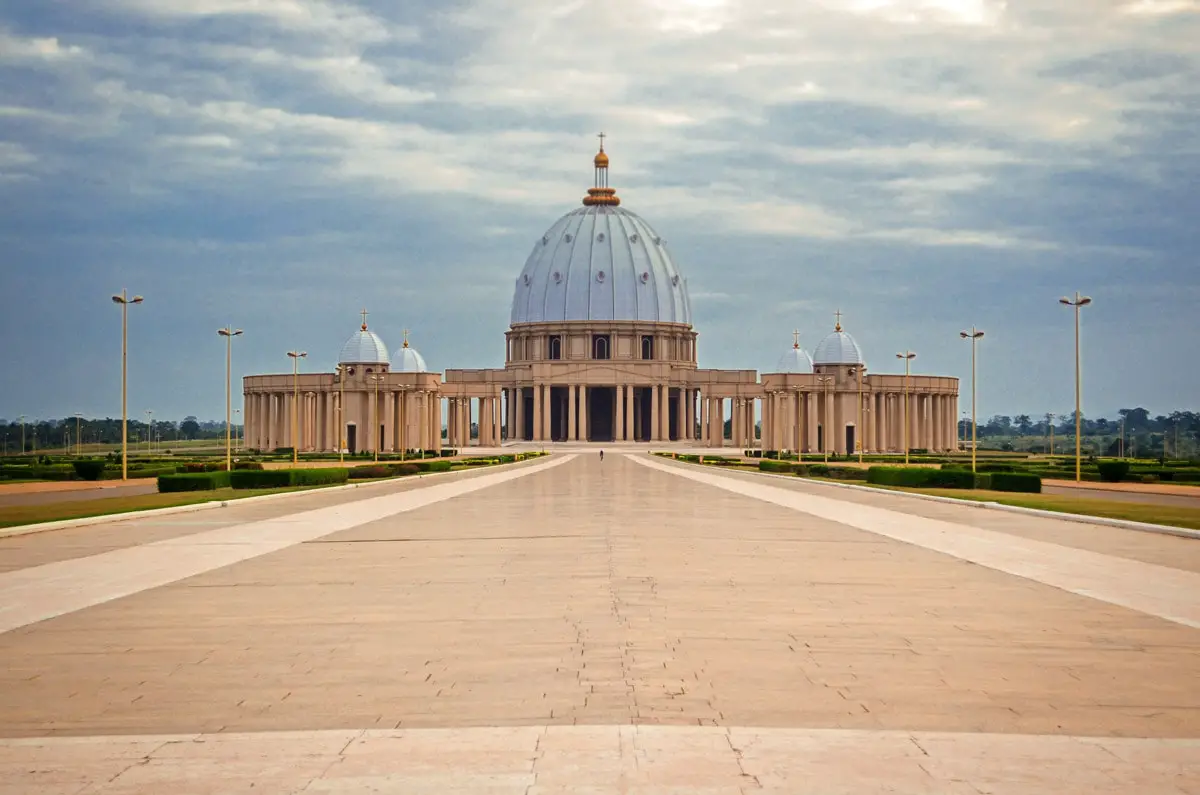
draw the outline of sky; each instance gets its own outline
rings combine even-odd
[[[1094,417],[1139,404],[1154,413],[1200,406],[1200,46],[1200,0],[684,0],[391,2],[382,0],[9,0],[0,7],[0,334],[0,417],[120,416],[120,319],[110,296],[123,288],[146,297],[129,315],[129,403],[131,416],[218,418],[224,414],[225,324],[245,329],[234,342],[233,375],[290,371],[289,350],[307,350],[306,369],[329,371],[365,306],[371,326],[395,349],[405,328],[433,370],[501,366],[513,286],[534,243],[590,187],[597,132],[604,131],[621,205],[642,215],[663,236],[689,283],[702,367],[771,369],[797,331],[809,351],[832,329],[838,309],[873,372],[896,372],[898,350],[917,351],[914,372],[963,377],[961,408],[969,406],[970,347],[958,334],[973,325],[987,332],[979,347],[979,414],[1067,413],[1074,404],[1073,316],[1057,299],[1078,290],[1094,300],[1082,313],[1083,411]]]

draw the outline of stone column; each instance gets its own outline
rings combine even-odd
[[[573,442],[578,440],[577,425],[577,411],[578,389],[578,385],[568,385],[568,417],[567,440]]]
[[[539,382],[533,385],[533,396],[532,441],[540,441],[542,438],[542,422],[541,424],[542,410],[541,400],[542,386]]]
[[[578,411],[578,427],[579,441],[585,442],[589,440],[590,431],[588,419],[589,415],[588,410],[588,389],[587,385],[578,385],[579,400]]]
[[[651,424],[649,436],[650,441],[658,441],[660,437],[659,415],[660,409],[659,404],[660,400],[659,395],[659,386],[656,384],[651,387],[652,392],[651,409]]]
[[[624,420],[626,412],[625,403],[625,386],[619,384],[615,387],[614,408],[614,436],[616,441],[620,442],[624,441]]]
[[[625,414],[625,437],[627,441],[636,441],[634,414],[634,385],[626,384],[624,390],[624,397],[623,410]]]
[[[434,413],[432,432],[432,448],[440,453],[443,448],[441,432],[441,395],[430,390],[429,394],[431,403],[429,404]]]
[[[695,391],[690,388],[686,388],[680,393],[684,398],[684,416],[685,432],[684,439],[690,443],[695,441],[696,428],[695,415]]]

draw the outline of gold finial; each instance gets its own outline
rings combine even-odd
[[[835,332],[841,332],[842,330],[840,321],[842,314],[839,308],[835,313],[836,322],[835,327]]]
[[[800,333],[798,329],[793,331],[793,345],[794,349],[800,349],[799,343],[799,339]]]
[[[611,206],[616,206],[620,205],[620,200],[616,195],[615,189],[609,187],[607,172],[609,164],[609,156],[604,152],[603,145],[606,134],[602,132],[597,135],[600,140],[600,148],[594,158],[595,176],[595,186],[589,189],[588,194],[581,202],[586,206],[594,206],[598,205]]]
[[[367,318],[368,312],[365,308],[361,310],[362,321],[361,328],[362,332],[367,330]]]
[[[403,348],[409,348],[409,343],[408,338],[409,330],[407,329],[403,329]]]

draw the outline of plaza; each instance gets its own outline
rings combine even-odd
[[[489,469],[230,504],[222,509],[128,518],[0,540],[0,793],[421,792],[520,793],[1200,793],[1200,547],[1194,539],[986,510],[754,473],[713,471],[620,447],[601,460],[593,448],[570,446],[549,458]]]
[[[685,442],[697,445],[813,453],[894,452],[907,448],[957,451],[958,378],[912,374],[910,352],[897,373],[871,372],[857,340],[845,329],[838,309],[832,329],[808,354],[794,331],[792,345],[781,352],[773,370],[701,368],[687,280],[663,239],[645,219],[625,208],[609,180],[609,157],[602,147],[593,159],[594,179],[579,208],[564,214],[537,241],[515,281],[503,368],[431,370],[405,332],[394,354],[363,313],[359,328],[343,343],[334,371],[251,375],[243,378],[247,446],[257,449],[293,447],[306,452],[440,450],[444,442],[452,448],[494,446],[503,440],[542,442]]]

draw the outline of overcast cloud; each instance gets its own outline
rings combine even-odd
[[[618,195],[665,237],[691,286],[702,366],[770,369],[797,329],[809,350],[830,330],[839,307],[874,371],[894,371],[895,351],[912,348],[918,371],[969,377],[969,349],[957,332],[973,324],[983,328],[980,409],[984,414],[1066,412],[1073,404],[1071,315],[1055,299],[1078,288],[1096,301],[1084,314],[1084,413],[1095,415],[1138,403],[1156,412],[1196,407],[1200,387],[1200,200],[1200,0],[822,0],[771,2],[692,0],[415,2],[290,0],[13,0],[0,11],[0,236],[4,246],[0,417],[119,413],[119,314],[107,297],[125,287],[147,297],[131,314],[130,412],[173,418],[223,414],[224,347],[215,330],[229,322],[247,331],[235,344],[235,373],[287,371],[287,349],[307,349],[311,368],[329,369],[365,305],[373,327],[395,348],[405,327],[434,370],[501,365],[512,287],[531,246],[589,187],[596,132],[605,130]]]

